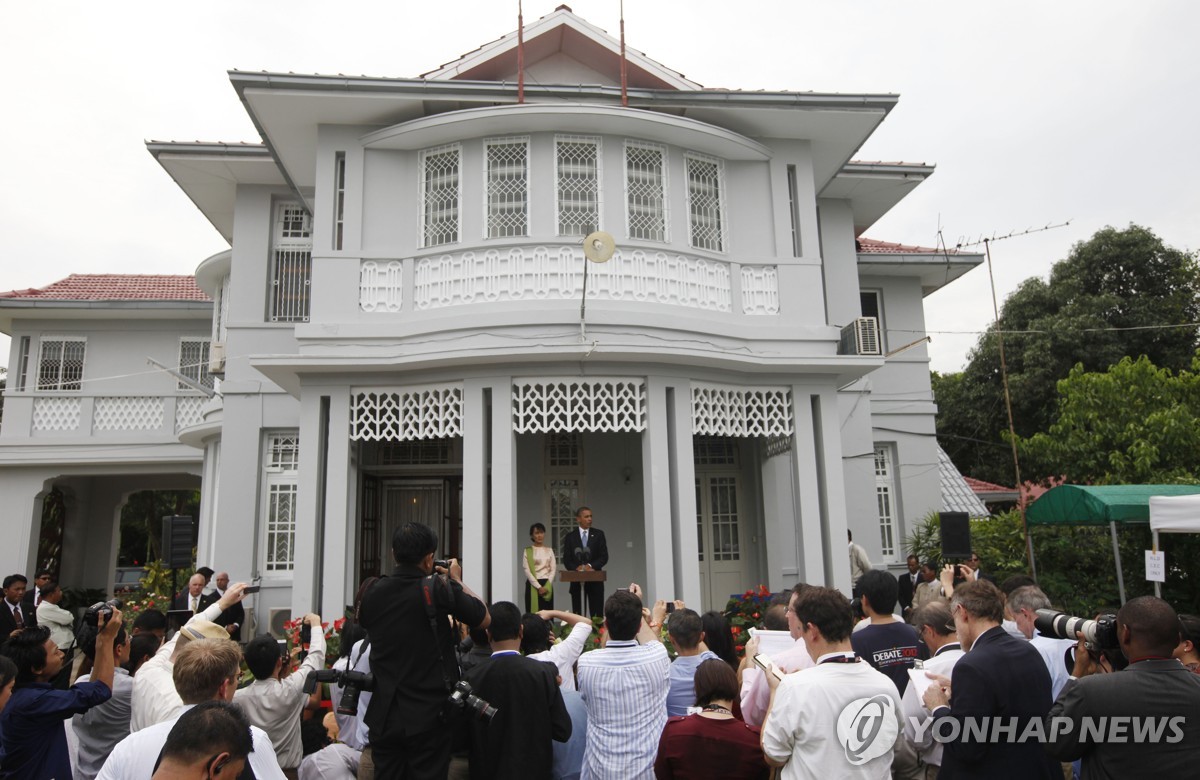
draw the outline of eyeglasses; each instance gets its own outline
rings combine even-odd
[[[979,562],[981,559],[977,556],[973,556],[968,559],[968,560],[974,562]]]

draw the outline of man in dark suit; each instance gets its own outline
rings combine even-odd
[[[574,571],[601,571],[608,561],[608,552],[605,536],[601,530],[592,528],[592,511],[587,506],[578,508],[576,514],[577,528],[564,536],[562,561],[565,570]],[[583,611],[580,583],[576,582],[571,583],[569,588],[572,601],[572,612],[592,616],[603,614],[604,598],[604,582],[598,581],[585,583],[588,611]]]
[[[17,629],[36,627],[36,611],[27,609],[23,603],[28,581],[23,574],[12,574],[3,579],[3,598],[0,602],[0,643],[7,639]]]
[[[468,671],[465,676],[477,695],[498,709],[490,721],[475,716],[469,717],[471,742],[470,757],[470,776],[484,780],[550,780],[553,758],[551,741],[566,742],[572,734],[572,723],[559,688],[557,668],[552,664],[523,657],[518,653],[523,633],[520,608],[510,602],[498,602],[488,606],[491,622],[487,629],[492,651],[491,657]]]
[[[32,613],[36,616],[36,611],[41,602],[42,590],[53,580],[54,576],[52,571],[45,568],[37,570],[32,587],[28,585],[22,602],[23,610],[26,614]]]
[[[920,575],[920,561],[914,554],[907,557],[907,572],[898,577],[898,595],[897,600],[901,608],[901,613],[905,620],[908,620],[911,614],[916,586],[922,581]]]
[[[239,602],[234,604],[224,611],[213,621],[217,624],[226,627],[232,640],[241,642],[241,630],[245,617],[244,606]],[[216,574],[214,579],[215,587],[214,593],[218,600],[222,597],[229,586],[229,576],[227,572],[223,571]]]
[[[994,585],[997,584],[993,576],[981,571],[981,559],[976,551],[972,551],[971,556],[965,561],[966,565],[972,572],[975,580],[982,580],[990,582]]]
[[[1124,671],[1096,675],[1097,667],[1081,639],[1076,650],[1073,678],[1067,682],[1046,718],[1047,751],[1066,763],[1082,757],[1081,776],[1085,780],[1092,778],[1160,776],[1166,778],[1193,776],[1200,751],[1200,720],[1194,716],[1200,709],[1200,678],[1171,656],[1180,642],[1180,624],[1177,614],[1167,602],[1152,596],[1142,596],[1129,601],[1117,612],[1117,636],[1122,652],[1131,663]],[[1115,723],[1123,717],[1138,722],[1174,723],[1163,727],[1164,735],[1150,744],[1138,739],[1136,725],[1128,728],[1124,739],[1094,739],[1095,734],[1084,736],[1081,725],[1085,717]],[[1172,742],[1176,729],[1183,738]]]
[[[958,660],[950,678],[929,674],[936,679],[926,690],[922,700],[935,719],[932,734],[957,735],[945,744],[939,780],[959,778],[1021,778],[1025,780],[1048,780],[1062,777],[1061,767],[1046,754],[1039,740],[1017,741],[1033,721],[1042,721],[1051,705],[1051,677],[1038,651],[1025,640],[1012,637],[1001,626],[1004,616],[1004,596],[992,583],[976,580],[954,588],[951,607],[954,624],[965,655]],[[999,740],[988,741],[996,726],[991,719],[999,719],[1001,725],[1015,724],[1015,733],[1000,732]],[[969,733],[968,724],[984,723],[987,718],[987,736]],[[958,723],[942,723],[949,719]]]
[[[207,595],[203,593],[205,585],[205,579],[202,574],[196,573],[190,578],[187,589],[176,596],[172,602],[172,610],[188,610],[194,615],[201,612],[220,598],[215,593]]]

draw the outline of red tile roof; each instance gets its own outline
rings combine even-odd
[[[856,241],[856,251],[861,254],[929,254],[938,255],[943,253],[942,249],[880,241],[860,236]],[[947,250],[947,254],[958,254],[957,250]]]
[[[209,301],[207,294],[197,286],[194,276],[182,275],[85,274],[73,274],[68,277],[44,287],[0,292],[0,299],[34,300],[113,301],[147,300],[170,301]]]
[[[978,493],[1002,492],[1009,493],[1015,492],[1014,488],[1007,487],[965,476],[963,478],[972,491]]]

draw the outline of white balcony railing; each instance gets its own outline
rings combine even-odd
[[[30,435],[37,436],[51,434],[74,433],[78,435],[102,437],[113,435],[142,434],[149,438],[173,438],[178,431],[201,422],[205,398],[198,396],[157,396],[135,395],[105,396],[74,395],[60,396],[9,397],[8,404],[33,403],[30,418]]]

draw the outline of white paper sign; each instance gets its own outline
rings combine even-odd
[[[1165,551],[1154,552],[1150,550],[1145,550],[1146,581],[1165,583]]]
[[[796,644],[796,640],[792,638],[789,631],[776,631],[750,628],[751,635],[759,639],[758,653],[766,655],[773,659],[781,652],[794,648]]]
[[[927,676],[926,669],[920,668],[908,669],[911,684],[915,687],[915,691],[919,701],[923,698],[925,691],[929,686],[935,683],[935,680]]]

